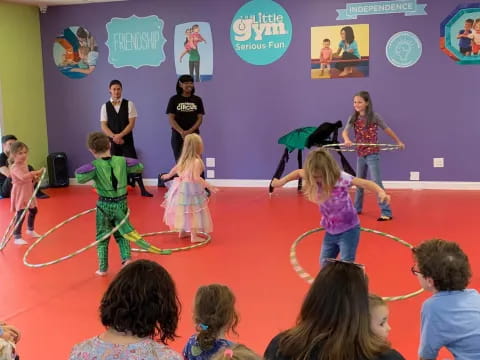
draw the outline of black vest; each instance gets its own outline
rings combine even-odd
[[[118,114],[110,100],[106,103],[107,123],[108,127],[113,133],[117,134],[124,130],[129,124],[128,117],[129,113],[128,108],[128,100],[123,99],[120,106]],[[133,131],[123,137],[125,144],[133,143]]]

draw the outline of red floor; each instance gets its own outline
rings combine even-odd
[[[289,246],[303,232],[318,226],[319,215],[315,206],[305,200],[292,189],[277,190],[270,199],[265,189],[223,188],[211,198],[210,206],[215,226],[212,243],[206,247],[168,256],[135,255],[156,260],[167,268],[176,282],[183,307],[178,333],[179,337],[171,346],[180,351],[186,339],[193,331],[191,317],[192,299],[198,286],[214,282],[228,284],[236,294],[241,317],[238,340],[262,354],[273,335],[293,324],[308,285],[296,275],[289,262]],[[31,269],[23,265],[22,258],[26,248],[9,244],[0,255],[0,318],[19,327],[24,334],[18,348],[22,359],[66,360],[73,344],[102,332],[97,310],[101,296],[119,267],[118,251],[113,240],[110,249],[111,268],[109,276],[102,278],[96,276],[96,255],[93,249],[65,262],[40,269]],[[361,217],[362,226],[390,233],[414,244],[435,237],[458,241],[469,255],[474,274],[471,287],[479,287],[478,207],[480,203],[480,191],[432,191],[398,190],[391,192],[395,221],[380,223],[375,221],[378,212],[372,196],[367,197],[366,210]],[[409,269],[412,264],[411,251],[391,240],[363,232],[356,261],[366,264],[372,291],[384,296],[399,295],[416,290],[419,286]],[[52,195],[50,199],[40,200],[36,230],[42,233],[71,215],[95,206],[95,195],[89,187],[73,187],[46,190]],[[415,359],[418,344],[420,307],[428,293],[415,298],[391,304],[391,342],[408,360]],[[93,213],[59,230],[34,249],[29,261],[44,262],[68,253],[93,241],[95,228]],[[162,200],[163,189],[155,190],[155,198],[143,198],[134,192],[129,197],[132,224],[142,233],[164,230]],[[313,275],[317,271],[321,234],[314,234],[298,246],[298,256],[302,265]],[[179,243],[187,245],[188,241],[165,236],[148,239],[164,247],[177,247]],[[0,229],[4,230],[10,220],[9,200],[0,200]]]

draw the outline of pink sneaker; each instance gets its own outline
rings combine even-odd
[[[97,273],[95,274],[101,276],[105,276],[107,275],[107,271],[102,271],[98,270],[94,273]]]

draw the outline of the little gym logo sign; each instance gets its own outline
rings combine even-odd
[[[292,26],[290,18],[285,9],[280,5],[272,0],[254,0],[247,3],[240,8],[235,15],[232,22],[230,33],[231,42],[234,50],[244,61],[256,65],[266,65],[274,62],[280,58],[287,50],[290,44],[292,36]]]

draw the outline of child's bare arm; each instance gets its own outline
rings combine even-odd
[[[388,204],[390,203],[390,195],[389,195],[378,185],[375,182],[368,180],[354,177],[352,181],[352,184],[358,187],[360,187],[371,191],[376,193],[378,196],[381,202]]]
[[[195,160],[193,172],[194,180],[199,183],[202,184],[203,187],[208,189],[212,192],[216,192],[218,189],[211,184],[206,181],[201,177],[201,173],[202,173],[204,169],[201,161],[197,159],[198,160]]]
[[[170,178],[177,173],[177,166],[174,166],[170,171],[169,173],[165,174],[164,174],[160,177],[165,180]]]
[[[304,171],[303,169],[299,169],[294,171],[293,171],[280,179],[274,178],[271,184],[273,188],[274,187],[281,187],[285,185],[287,183],[294,180],[297,180],[304,177]]]
[[[352,144],[352,142],[350,138],[348,133],[348,129],[344,129],[342,132],[342,136],[344,140],[345,145],[347,146],[351,146]]]
[[[387,128],[384,130],[387,135],[388,135],[399,145],[401,149],[405,149],[405,145],[399,138],[391,128]]]

